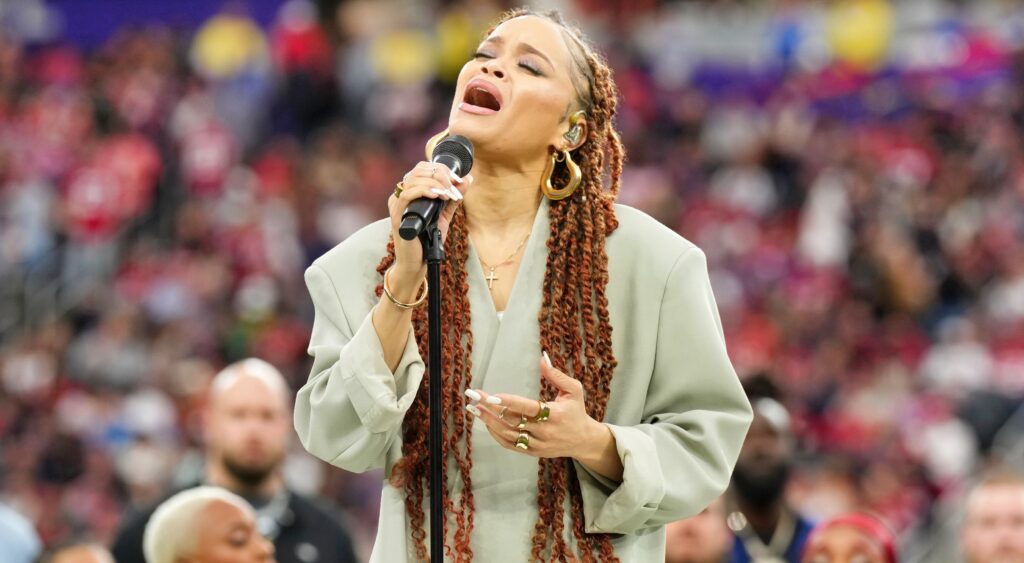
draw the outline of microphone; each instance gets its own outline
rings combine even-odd
[[[419,236],[428,226],[436,223],[442,209],[447,202],[440,198],[424,198],[413,200],[403,214],[399,230],[400,237],[406,240],[412,240]],[[442,164],[446,166],[457,175],[461,177],[469,173],[473,165],[473,147],[471,141],[462,135],[453,135],[446,138],[437,145],[432,153],[431,162]]]

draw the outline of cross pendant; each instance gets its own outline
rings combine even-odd
[[[491,268],[488,275],[484,277],[487,281],[489,289],[493,289],[493,282],[499,278],[495,274],[495,269]]]

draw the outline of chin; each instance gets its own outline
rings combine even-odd
[[[236,478],[251,485],[257,485],[274,473],[284,458],[277,459],[268,455],[257,459],[241,456],[238,458],[231,456],[226,456],[223,460],[225,468]]]
[[[474,147],[482,142],[492,135],[496,126],[493,122],[486,122],[479,118],[483,116],[461,115],[451,117],[449,128],[449,133],[461,135],[466,137],[474,143]]]

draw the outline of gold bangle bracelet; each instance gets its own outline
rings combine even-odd
[[[391,268],[387,269],[384,275],[383,291],[388,300],[401,309],[411,309],[421,304],[426,300],[428,293],[428,287],[427,280],[424,278],[420,295],[414,303],[404,303],[395,298],[389,288],[389,279]]]

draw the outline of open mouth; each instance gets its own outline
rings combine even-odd
[[[500,110],[500,104],[493,94],[479,87],[475,87],[467,90],[464,101],[472,105],[489,109],[496,111]]]
[[[467,84],[463,100],[462,107],[465,110],[474,113],[493,113],[499,111],[501,107],[501,101],[497,92],[494,86],[482,80],[475,80]]]

